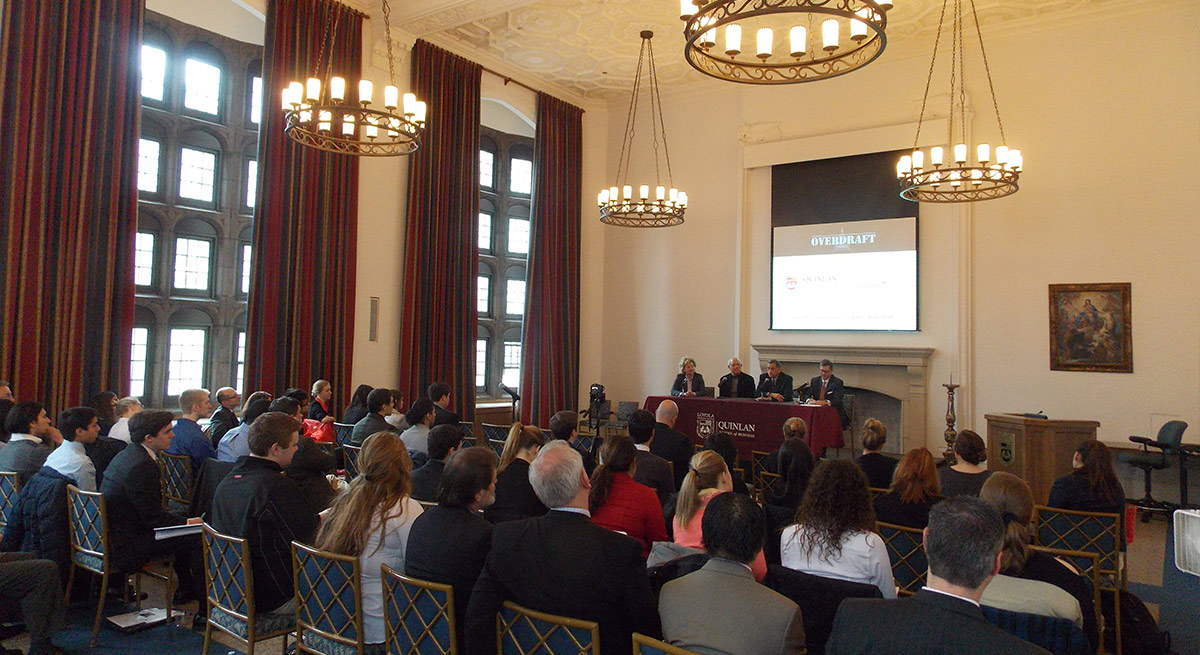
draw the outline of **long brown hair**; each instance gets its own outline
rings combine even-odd
[[[517,421],[511,427],[501,454],[498,468],[498,472],[502,472],[517,458],[519,451],[535,446],[541,447],[546,444],[546,440],[541,429],[534,425],[526,426]]]
[[[348,490],[336,498],[321,526],[316,539],[316,546],[323,550],[345,555],[360,556],[364,553],[372,527],[377,519],[379,531],[383,531],[388,520],[402,516],[403,510],[402,499],[411,493],[411,460],[406,447],[396,434],[388,432],[378,432],[368,437],[363,446],[358,459],[360,475],[351,482]]]
[[[1092,494],[1106,501],[1114,503],[1123,498],[1123,490],[1114,472],[1111,455],[1107,447],[1103,443],[1093,439],[1082,441],[1077,451],[1082,461],[1082,466],[1076,473],[1085,476]]]
[[[994,507],[1004,520],[1006,529],[1002,547],[1001,573],[1019,575],[1023,570],[1031,552],[1030,544],[1033,536],[1031,524],[1034,510],[1034,500],[1032,490],[1026,482],[1017,476],[1004,472],[996,472],[991,474],[980,491],[980,498]]]
[[[925,446],[909,450],[900,460],[895,471],[891,489],[898,494],[903,503],[921,503],[941,495],[940,481],[932,453]]]
[[[620,473],[628,473],[635,463],[637,450],[632,440],[628,435],[619,434],[608,437],[605,441],[600,453],[601,457],[601,464],[594,472],[591,479],[591,490],[589,494],[589,510],[594,513],[606,502],[611,491],[615,474]]]
[[[865,475],[859,466],[851,460],[830,460],[819,464],[811,478],[796,514],[794,522],[804,528],[793,533],[792,540],[799,539],[802,546],[810,556],[814,552],[822,556],[833,558],[840,556],[842,541],[846,533],[854,531],[869,532],[874,530],[875,516]]]
[[[699,493],[704,490],[718,487],[721,474],[729,472],[724,459],[716,451],[704,450],[694,454],[689,463],[689,470],[684,479],[677,498],[675,515],[681,526],[687,526],[700,508],[701,504]]]

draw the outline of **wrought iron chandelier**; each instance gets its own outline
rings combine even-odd
[[[947,203],[970,202],[1001,198],[1017,192],[1019,176],[1024,164],[1021,151],[1009,147],[1001,120],[977,15],[974,0],[968,0],[979,44],[1001,142],[993,150],[987,142],[980,142],[972,152],[966,143],[965,76],[963,65],[964,42],[963,37],[963,0],[944,0],[912,153],[901,157],[897,165],[897,176],[901,182],[901,196],[909,201]],[[954,145],[931,147],[928,155],[918,147],[947,7],[952,3],[953,14],[950,77],[950,102],[948,143]]]
[[[674,186],[662,114],[661,100],[651,40],[654,32],[647,30],[640,33],[642,40],[624,136],[618,164],[617,181],[619,185],[599,191],[600,222],[607,224],[630,227],[669,227],[683,223],[688,201],[687,194]],[[654,154],[656,180],[651,198],[651,186],[647,184],[638,185],[636,197],[633,186],[628,183],[629,162],[635,142],[635,128],[639,100],[643,90],[643,71],[648,80],[646,89],[651,117],[651,141]],[[661,139],[669,187],[662,184],[659,144]]]
[[[413,93],[400,94],[395,82],[395,64],[390,28],[390,8],[388,0],[383,0],[382,5],[389,64],[390,84],[384,86],[382,103],[374,102],[374,85],[371,80],[363,79],[358,82],[356,98],[349,97],[345,78],[332,75],[332,45],[337,29],[337,16],[326,27],[313,75],[304,82],[293,81],[283,90],[282,107],[285,114],[285,134],[298,143],[324,151],[357,156],[394,156],[409,155],[421,147],[427,108]],[[324,64],[324,83],[321,77]]]
[[[799,83],[826,79],[857,70],[878,58],[886,45],[886,14],[893,6],[892,0],[681,0],[681,20],[686,21],[684,55],[689,64],[704,74],[727,81],[763,85]],[[743,49],[743,35],[754,41],[754,54]]]

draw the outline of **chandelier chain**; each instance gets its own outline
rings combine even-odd
[[[653,52],[653,46],[651,40],[645,40],[649,50],[648,66],[650,75],[650,107],[652,135],[652,146],[655,158],[655,167],[656,185],[661,181],[660,163],[658,150],[659,142],[659,129],[663,131],[663,139],[665,143],[665,123],[662,119],[661,104],[661,99],[658,95],[658,90],[656,64]],[[658,112],[655,111],[656,99],[658,103]]]
[[[318,52],[318,56],[313,74],[314,77],[319,77],[324,64],[325,57],[327,49],[332,50],[332,44],[331,27],[336,24],[338,12],[335,8],[334,21],[326,21]]]
[[[641,48],[632,91],[623,141],[618,161],[617,182],[621,183],[627,179],[628,169],[629,164],[628,159],[631,155],[634,140],[635,118],[637,107],[637,102],[642,75],[643,63],[648,41],[644,40]]]
[[[332,30],[329,36],[329,49],[328,58],[325,63],[326,67],[325,76],[326,81],[330,80],[332,76],[333,52],[334,45],[333,45],[339,20],[342,12],[338,11],[335,15],[333,21]]]
[[[919,142],[921,129],[931,86],[932,79],[936,62],[941,33],[944,22],[944,16],[947,2],[944,0],[939,18],[939,24],[935,39],[933,53],[923,96],[917,130],[913,150],[917,149]]]
[[[963,143],[967,141],[966,127],[967,128],[965,109],[966,105],[965,84],[966,79],[964,54],[965,50],[965,41],[963,31],[961,7],[962,0],[955,0],[956,6],[956,19],[955,23],[957,32],[959,83],[958,89],[959,97],[960,125],[960,132]]]
[[[987,57],[980,28],[974,0],[970,0],[970,4],[978,38],[987,79],[1001,138],[1001,144],[1007,143],[995,93]]]
[[[389,78],[393,86],[396,85],[396,78],[394,66],[394,59],[390,25],[390,4],[387,0],[383,0],[382,5],[382,9],[385,31],[385,38],[388,57],[389,71]]]

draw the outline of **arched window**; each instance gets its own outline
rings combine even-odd
[[[138,293],[155,293],[159,279],[157,257],[162,231],[161,221],[152,213],[144,208],[139,209],[137,233],[135,239],[135,256],[134,279]]]
[[[217,240],[217,231],[211,223],[199,218],[185,218],[177,222],[175,228],[174,253],[174,267],[172,285],[172,293],[211,296],[214,285],[215,255]]]
[[[203,129],[194,129],[180,134],[180,150],[178,196],[180,203],[204,208],[216,209],[218,205],[219,191],[218,182],[221,178],[221,160],[222,144],[218,138]]]
[[[174,50],[171,41],[166,32],[146,25],[143,30],[142,43],[139,54],[140,91],[143,104],[164,108],[168,105],[170,98],[170,53]]]
[[[509,151],[510,166],[509,179],[509,191],[518,195],[531,196],[533,186],[533,148],[523,143],[512,146]]]
[[[246,101],[247,109],[246,119],[252,124],[257,125],[261,124],[263,115],[264,93],[262,75],[262,60],[255,60],[248,69],[246,77],[247,83]]]
[[[183,57],[183,112],[212,121],[221,122],[223,115],[223,101],[226,83],[224,79],[225,59],[220,50],[207,43],[193,42],[186,47]]]
[[[204,387],[207,370],[208,337],[212,327],[212,318],[207,312],[192,308],[185,308],[177,311],[171,315],[168,325],[167,380],[166,397],[175,399],[184,390]]]
[[[509,206],[507,214],[506,238],[506,249],[509,254],[527,257],[530,249],[531,227],[529,206],[524,204],[514,204]]]
[[[136,307],[134,325],[132,332],[131,365],[130,372],[130,395],[142,399],[144,404],[151,395],[150,372],[153,353],[152,348],[155,329],[157,319],[152,311],[144,307]]]
[[[496,154],[498,150],[495,143],[492,139],[485,137],[481,137],[480,142],[480,186],[485,189],[495,189],[496,167]]]

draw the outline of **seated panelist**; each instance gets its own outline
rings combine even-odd
[[[754,378],[742,371],[742,365],[739,358],[733,357],[727,362],[730,373],[723,376],[718,382],[719,396],[723,398],[752,398],[756,397]]]
[[[685,396],[690,397],[707,395],[706,389],[703,377],[695,371],[696,365],[694,359],[686,356],[679,361],[680,372],[676,378],[671,391],[671,396]]]
[[[757,391],[760,400],[770,401],[791,402],[793,398],[793,377],[784,372],[779,361],[771,358],[768,362],[767,371],[760,376]]]

